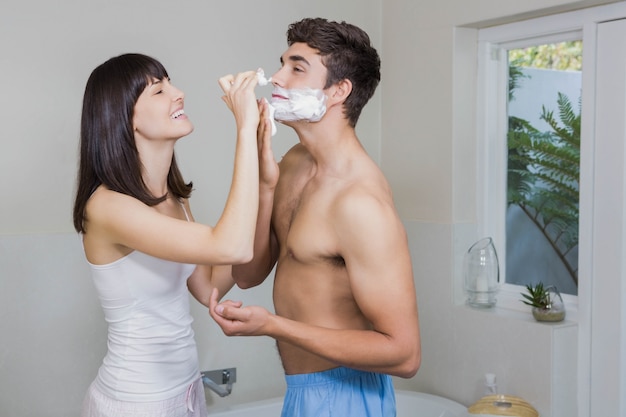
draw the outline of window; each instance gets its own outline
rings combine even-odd
[[[525,286],[541,281],[547,286],[555,286],[561,293],[578,295],[578,267],[580,147],[582,65],[582,40],[572,40],[508,49],[508,96],[507,117],[508,123],[507,140],[506,229],[506,270],[504,275],[507,283]]]
[[[519,301],[523,286],[541,281],[546,285],[555,285],[561,293],[570,312],[577,309],[579,212],[580,140],[582,77],[582,30],[569,30],[541,35],[505,36],[492,36],[493,29],[485,29],[479,35],[479,92],[485,111],[479,122],[479,158],[482,205],[478,209],[482,234],[493,237],[499,256],[502,287],[498,305],[521,310],[525,306]]]

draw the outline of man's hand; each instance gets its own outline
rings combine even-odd
[[[259,126],[257,131],[257,135],[259,155],[259,176],[261,184],[268,189],[273,191],[278,181],[279,173],[279,169],[271,147],[271,122],[270,118],[269,105],[266,99],[259,100],[260,121]]]

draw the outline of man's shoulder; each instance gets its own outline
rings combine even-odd
[[[334,204],[336,215],[345,219],[349,218],[355,220],[357,216],[366,220],[370,215],[375,217],[391,215],[395,215],[395,208],[391,191],[389,186],[383,175],[372,174],[366,175],[365,174],[345,184],[342,192],[337,194]]]
[[[387,200],[391,198],[391,189],[388,181],[379,167],[367,154],[352,163],[354,167],[345,178],[346,182],[344,197],[348,199],[357,198],[372,199],[378,199]]]
[[[304,157],[304,156],[309,154],[309,153],[305,146],[300,143],[298,143],[290,148],[285,154],[282,159],[282,161],[300,158]]]

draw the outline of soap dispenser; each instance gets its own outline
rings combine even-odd
[[[518,416],[516,417],[539,417],[538,411],[527,402],[521,398],[516,396],[497,394],[497,388],[495,374],[489,373],[485,375],[485,396],[468,408],[468,413],[474,417]]]
[[[489,373],[485,374],[485,395],[492,395],[497,394],[497,392],[496,375],[492,373]]]

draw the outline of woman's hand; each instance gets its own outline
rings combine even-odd
[[[253,306],[243,307],[241,302],[228,300],[218,303],[218,290],[214,289],[211,296],[209,304],[209,312],[211,316],[227,336],[255,336],[266,335],[264,329],[268,322],[270,314],[266,309],[258,306]]]
[[[260,117],[259,110],[254,89],[258,83],[257,76],[255,71],[247,71],[235,75],[229,74],[219,79],[219,84],[225,94],[222,99],[234,114],[238,130],[249,129],[252,131],[256,131],[259,124]]]

